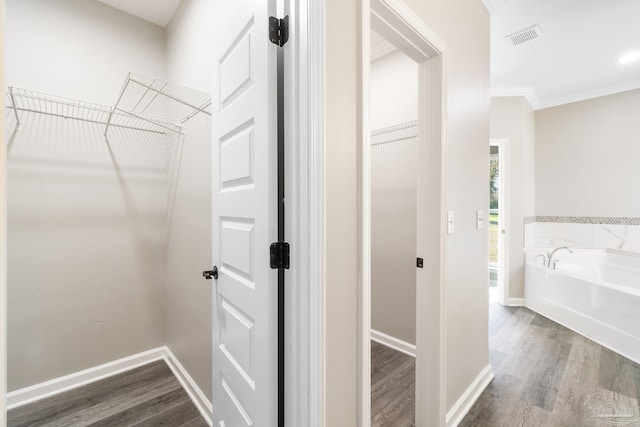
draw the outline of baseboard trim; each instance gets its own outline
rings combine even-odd
[[[506,302],[506,306],[520,307],[524,307],[525,305],[525,299],[523,298],[509,298]]]
[[[21,406],[67,391],[71,390],[138,367],[165,358],[165,352],[163,347],[153,349],[80,371],[7,393],[7,408],[8,410]]]
[[[165,347],[166,356],[165,360],[198,409],[209,426],[212,426],[213,415],[212,412],[213,411],[212,404],[195,382],[173,353],[168,347]]]
[[[371,340],[375,341],[381,344],[413,357],[416,357],[416,346],[414,345],[396,338],[378,331],[371,329],[370,334]]]
[[[490,365],[487,365],[480,373],[462,395],[447,414],[446,419],[446,427],[457,427],[470,410],[473,405],[485,389],[494,378]]]
[[[175,356],[168,347],[163,346],[113,361],[94,367],[7,393],[6,398],[7,410],[12,409],[80,387],[159,360],[164,360],[170,368],[192,400],[208,424],[212,426],[212,405]]]

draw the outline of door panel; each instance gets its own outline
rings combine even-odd
[[[213,263],[220,268],[213,295],[213,404],[215,425],[228,427],[245,426],[277,426],[277,272],[269,268],[269,245],[276,240],[276,116],[276,47],[268,40],[268,17],[275,14],[274,5],[270,1],[222,0],[218,22],[221,29],[216,45],[214,72],[214,102],[218,109],[213,116]]]

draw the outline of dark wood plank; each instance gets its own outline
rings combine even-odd
[[[638,397],[638,390],[636,384],[636,379],[635,374],[638,368],[635,364],[622,356],[606,348],[602,348],[600,352],[599,384],[602,388],[631,397]]]
[[[197,418],[187,423],[180,427],[208,427],[208,424],[201,418]]]
[[[378,427],[382,426],[389,427],[411,427],[415,425],[415,386],[411,387],[407,387],[402,390],[383,408],[372,417],[372,427]]]
[[[199,412],[193,403],[189,401],[182,404],[170,411],[163,412],[153,417],[132,425],[136,427],[159,427],[163,426],[172,427],[180,427],[201,417]]]
[[[415,422],[415,358],[392,349],[372,340],[372,385],[371,408],[372,426],[377,427],[386,426],[413,426]]]
[[[518,309],[517,307],[506,307],[499,304],[490,304],[489,319],[489,335],[490,337],[494,336],[497,331],[499,331]]]
[[[132,392],[141,388],[145,388],[163,378],[171,377],[172,373],[166,364],[162,360],[148,365],[122,373],[103,381],[98,381],[76,389],[12,410],[8,412],[8,421],[10,426],[37,426],[44,425],[50,419],[55,419],[63,417],[72,412],[89,408],[111,395]]]
[[[372,347],[371,372],[372,377],[371,379],[373,385],[388,375],[399,365],[410,359],[411,357],[374,341],[370,342]]]
[[[8,411],[8,427],[35,426],[45,427],[62,426],[93,426],[97,427],[147,425],[163,425],[180,426],[184,424],[199,425],[204,422],[196,407],[164,361],[157,361],[103,380]]]
[[[492,304],[490,319],[490,358],[495,375],[493,382],[488,386],[462,421],[461,427],[527,426],[574,427],[594,424],[589,419],[594,413],[592,408],[586,403],[590,396],[599,395],[632,410],[637,416],[640,397],[640,369],[639,365],[556,323],[525,308],[506,310]],[[629,425],[640,425],[638,421]]]
[[[107,416],[91,425],[95,427],[126,426],[132,425],[151,418],[162,412],[170,411],[179,406],[191,401],[186,392],[182,388],[178,388],[170,392],[166,393],[114,414]]]
[[[407,360],[395,369],[387,376],[382,380],[372,384],[371,401],[371,409],[372,413],[377,413],[383,411],[386,406],[398,396],[404,393],[406,389],[415,388],[415,364],[413,360]]]

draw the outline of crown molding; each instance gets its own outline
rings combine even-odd
[[[533,89],[529,88],[491,88],[491,97],[524,97],[527,101],[533,110],[539,109],[540,101],[537,95]]]
[[[640,89],[640,80],[633,81],[617,85],[609,86],[602,88],[575,94],[563,97],[554,98],[541,102],[536,109],[541,109],[553,107],[571,103],[578,102],[600,97],[611,95],[636,89]]]
[[[519,96],[525,98],[534,110],[538,110],[587,100],[615,94],[637,89],[640,89],[640,80],[639,80],[578,93],[567,96],[541,100],[533,89],[529,88],[495,88],[491,89],[491,97],[515,97]]]
[[[489,13],[491,15],[493,15],[499,11],[506,2],[508,0],[482,0],[482,2]]]

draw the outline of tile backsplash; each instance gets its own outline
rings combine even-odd
[[[525,247],[548,247],[567,246],[577,248],[608,248],[640,252],[640,218],[628,217],[602,217],[550,216],[525,217],[524,225]]]

